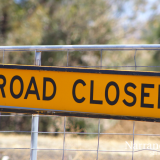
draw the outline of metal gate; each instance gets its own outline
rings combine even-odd
[[[69,160],[74,159],[104,159],[105,157],[108,159],[139,159],[143,157],[136,157],[135,153],[142,153],[146,150],[150,155],[146,157],[144,156],[146,159],[149,158],[158,158],[152,156],[159,155],[156,153],[160,152],[159,145],[157,140],[150,144],[147,149],[147,143],[141,144],[135,142],[135,136],[144,137],[158,137],[160,136],[159,132],[158,134],[154,133],[147,134],[147,127],[145,134],[141,134],[135,133],[135,124],[139,122],[132,121],[128,121],[130,128],[129,133],[107,133],[101,132],[101,123],[104,119],[97,119],[93,120],[94,125],[97,126],[97,132],[83,132],[67,131],[66,117],[54,115],[55,116],[39,115],[32,115],[18,114],[5,114],[1,113],[0,118],[0,123],[5,123],[5,117],[13,117],[14,120],[22,116],[32,118],[31,125],[31,130],[25,131],[21,131],[14,129],[5,131],[1,130],[0,134],[17,133],[22,133],[19,136],[27,134],[31,134],[30,141],[31,142],[30,147],[16,147],[12,147],[3,145],[1,137],[4,136],[0,135],[0,155],[2,160],[9,159],[10,157],[2,153],[7,150],[12,150],[11,154],[17,151],[19,151],[24,154],[23,159],[29,159],[28,153],[30,152],[30,160],[36,160],[37,156],[37,152],[40,153],[38,159],[41,159],[45,153],[42,154],[42,151],[46,151],[46,154],[52,154],[51,159],[60,159],[64,160],[69,159]],[[137,57],[136,59],[137,52],[144,52],[143,55],[150,51],[160,50],[160,45],[68,45],[60,46],[55,46],[1,46],[0,50],[3,54],[2,63],[5,64],[5,52],[17,52],[30,51],[35,52],[35,65],[41,66],[41,53],[46,52],[54,51],[55,52],[62,51],[66,52],[66,63],[64,66],[69,67],[67,66],[73,67],[96,68],[123,69],[129,69],[136,70],[142,68],[146,68],[150,70],[155,67],[156,68],[160,66],[155,66],[141,65],[137,64]],[[97,65],[83,66],[70,66],[69,61],[69,55],[76,51],[80,53],[90,51],[94,56],[94,52],[99,52],[99,61]],[[61,126],[63,126],[63,129],[59,131],[42,132],[38,130],[39,120],[42,117],[54,117],[55,119],[60,117],[63,118],[63,122],[61,122]],[[132,54],[133,62],[130,64],[123,64],[117,65],[117,62],[113,63],[112,66],[107,65],[103,65],[104,56],[104,52],[113,52],[121,55],[122,51],[127,54]],[[41,134],[46,135],[51,134],[53,137],[53,134],[59,134],[63,135],[63,139],[61,135],[61,146],[58,145],[59,141],[56,142],[56,144],[49,148],[45,147],[43,148],[37,147],[38,139],[38,135]],[[94,140],[94,146],[89,139],[82,140],[80,144],[81,147],[77,148],[71,147],[76,141],[72,141],[70,138],[70,146],[68,140],[66,144],[66,135],[91,135],[96,136],[97,141]],[[109,141],[111,139],[110,136],[117,142],[121,140],[115,136],[126,136],[130,137],[125,140],[123,144],[119,144],[120,147],[114,146],[113,148]],[[103,140],[100,140],[102,136],[108,136],[108,141],[109,145],[105,149],[105,144],[103,144]],[[88,61],[93,61],[91,53]],[[119,56],[123,59],[124,54]],[[54,143],[54,139],[49,143]],[[92,146],[87,146],[90,142]],[[119,120],[113,120],[115,123]],[[11,159],[15,159],[17,158],[11,157]],[[25,153],[27,149],[27,156]],[[104,58],[107,58],[106,54]],[[148,122],[142,122],[145,123],[150,123]],[[13,143],[18,143],[17,141]],[[138,58],[138,62],[140,61]],[[160,124],[156,124],[157,126]],[[15,137],[18,135],[14,135]],[[22,138],[25,139],[25,137]],[[15,138],[17,140],[19,139]]]

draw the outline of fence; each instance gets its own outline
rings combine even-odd
[[[59,117],[63,118],[63,130],[60,131],[42,132],[38,130],[39,118],[44,117],[48,117],[50,116],[44,115],[38,115],[32,114],[31,131],[20,131],[16,130],[0,131],[0,133],[16,133],[31,134],[31,147],[0,147],[0,153],[6,150],[26,150],[30,151],[30,160],[37,160],[37,151],[47,151],[51,152],[55,151],[59,151],[59,154],[56,153],[57,157],[53,154],[52,159],[63,159],[61,160],[69,159],[83,159],[83,155],[86,159],[104,159],[104,157],[111,159],[115,158],[116,159],[124,159],[123,154],[127,154],[126,159],[137,159],[134,157],[135,153],[141,153],[144,151],[153,151],[157,153],[160,152],[158,145],[158,148],[151,146],[156,144],[151,144],[147,149],[147,143],[145,147],[139,147],[139,143],[135,145],[135,136],[139,136],[148,137],[146,136],[155,137],[159,137],[160,134],[135,134],[135,123],[139,123],[134,121],[130,121],[129,124],[132,129],[132,134],[131,132],[127,133],[107,133],[101,132],[101,119],[97,119],[97,132],[76,132],[66,130],[66,117],[55,115],[49,117]],[[67,61],[65,66],[75,67],[100,68],[125,68],[130,69],[137,70],[137,68],[156,68],[160,67],[160,66],[137,65],[137,61],[136,56],[138,51],[151,51],[160,50],[160,45],[69,45],[63,46],[4,46],[0,47],[0,51],[2,51],[3,55],[2,61],[5,63],[5,52],[9,52],[11,51],[15,52],[30,51],[35,51],[35,65],[40,66],[41,64],[41,53],[46,52],[53,52],[62,51],[66,52],[66,57]],[[98,50],[99,54],[99,64],[90,66],[70,66],[69,61],[70,52],[79,51],[81,52],[92,51],[93,53]],[[96,145],[96,149],[92,149],[93,147],[88,148],[80,149],[67,148],[66,141],[66,134],[75,135],[97,135]],[[121,54],[120,51],[129,51],[129,53],[133,52],[133,63],[128,65],[115,65],[115,63],[111,66],[103,65],[103,52],[106,52],[113,51],[117,54]],[[125,141],[125,145],[127,145],[129,149],[119,149],[117,150],[113,148],[112,150],[108,149],[104,149],[99,145],[103,143],[100,140],[101,136],[111,136],[115,137],[116,136],[129,136],[130,141]],[[63,141],[61,146],[57,148],[54,146],[56,148],[37,148],[38,138],[39,134],[63,134]],[[0,123],[2,123],[2,118],[11,117],[17,118],[23,114],[10,114],[12,115],[1,114],[0,119]],[[79,154],[75,154],[75,152],[83,152],[88,153],[93,155],[90,157],[86,154],[84,155]],[[67,152],[74,153],[69,155],[71,156],[66,156]],[[24,115],[23,116],[31,118],[30,115]],[[102,153],[108,154],[107,156],[102,155]],[[84,141],[81,144],[83,147],[85,142]],[[120,140],[115,138],[117,142]],[[85,140],[89,143],[89,139]],[[39,156],[38,159],[42,159]],[[143,156],[147,159],[148,157]],[[2,144],[0,139],[1,146]],[[113,154],[116,153],[116,156]],[[2,160],[5,157],[3,156]],[[131,125],[132,122],[132,127]],[[5,124],[8,125],[10,124]],[[110,137],[108,140],[109,141]],[[93,154],[94,152],[94,157]]]

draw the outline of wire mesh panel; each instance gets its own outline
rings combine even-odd
[[[4,160],[9,159],[25,159],[23,160],[32,159],[52,159],[73,160],[94,159],[98,160],[105,159],[127,159],[137,159],[158,159],[160,152],[160,143],[159,139],[160,135],[159,127],[159,123],[153,122],[144,122],[124,120],[120,120],[96,118],[60,116],[58,115],[35,115],[12,113],[4,113],[2,112],[0,116],[0,159]],[[90,45],[85,46],[23,46],[19,47],[13,46],[0,47],[2,54],[0,58],[3,64],[7,64],[8,60],[8,56],[5,54],[17,54],[28,51],[29,52],[35,52],[35,58],[34,63],[39,66],[45,62],[41,60],[41,54],[48,54],[48,52],[52,52],[54,54],[63,54],[59,62],[54,63],[59,66],[68,67],[97,68],[102,69],[136,70],[149,71],[157,71],[160,66],[155,66],[157,65],[147,63],[151,57],[151,52],[160,49],[160,45]],[[52,62],[53,58],[49,56],[48,61]]]

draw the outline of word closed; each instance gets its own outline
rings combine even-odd
[[[0,108],[17,109],[39,110],[54,111],[71,112],[76,113],[99,114],[114,116],[121,116],[155,118],[160,118],[160,73],[156,72],[143,72],[125,71],[103,70],[72,68],[43,67],[29,66],[3,65],[0,65]]]

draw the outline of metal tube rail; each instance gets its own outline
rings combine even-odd
[[[96,50],[160,50],[160,44],[140,44],[142,45],[135,44],[131,44],[129,45],[41,45],[19,46],[0,46],[0,51],[30,51],[34,51],[36,50],[37,52],[46,51],[79,51]]]

